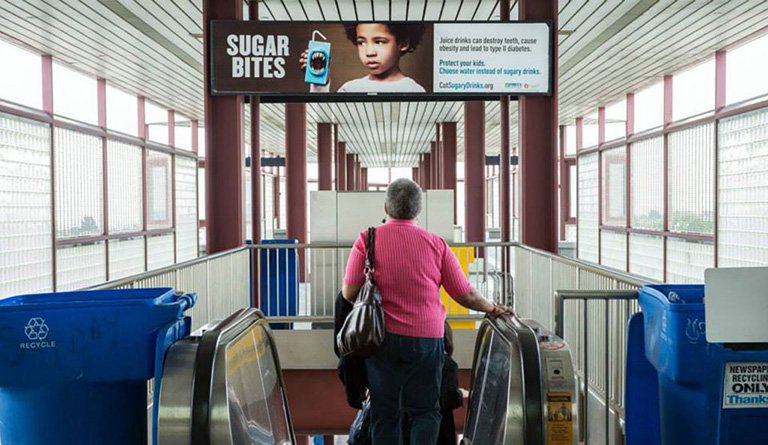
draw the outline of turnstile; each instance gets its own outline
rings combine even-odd
[[[221,322],[201,330],[175,343],[167,352],[160,391],[158,423],[160,445],[216,445],[221,444],[244,445],[287,445],[295,442],[277,351],[267,322],[259,311],[254,309],[242,309]]]
[[[486,318],[479,329],[476,343],[469,406],[462,445],[576,445],[578,441],[578,416],[575,377],[568,345],[561,339],[532,320],[522,320],[512,316],[504,316],[496,319]]]

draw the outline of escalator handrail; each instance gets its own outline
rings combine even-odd
[[[268,328],[268,323],[259,310],[252,308],[244,308],[234,313],[203,334],[200,338],[196,356],[193,389],[191,428],[192,437],[190,445],[211,445],[210,428],[215,366],[219,346],[238,337],[241,333],[255,324],[263,325]],[[285,392],[285,386],[274,339],[270,331],[266,328],[265,332],[273,352],[281,393],[285,406],[287,407],[287,396]],[[286,408],[286,416],[292,441],[295,441],[290,410]]]
[[[475,371],[477,367],[482,338],[485,330],[484,325],[488,326],[508,342],[517,344],[522,367],[524,411],[524,426],[525,444],[534,445],[544,443],[543,399],[541,360],[537,337],[534,331],[515,315],[504,315],[497,318],[485,317],[478,331],[473,358],[471,386],[475,383]],[[471,413],[467,410],[467,423]]]

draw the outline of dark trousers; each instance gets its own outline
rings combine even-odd
[[[411,423],[410,444],[436,444],[441,419],[439,402],[442,371],[444,359],[443,338],[422,338],[402,336],[388,333],[378,353],[366,361],[371,401],[371,432],[373,445],[395,445],[402,444],[402,422],[403,414],[407,413]]]

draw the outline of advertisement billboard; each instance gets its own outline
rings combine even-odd
[[[306,102],[345,100],[424,100],[498,97],[503,94],[515,95],[550,94],[552,86],[552,31],[549,22],[454,22],[446,23],[414,22],[289,22],[211,21],[208,53],[211,93],[219,95],[261,95],[265,101],[301,100]]]

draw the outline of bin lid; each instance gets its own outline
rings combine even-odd
[[[17,309],[23,310],[36,309],[53,309],[61,307],[71,307],[86,306],[90,307],[101,306],[161,304],[174,300],[174,288],[160,288],[112,289],[32,294],[15,296],[0,300],[0,311],[5,311]]]

